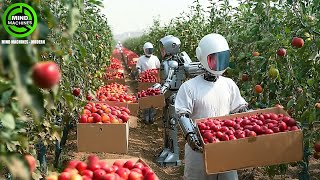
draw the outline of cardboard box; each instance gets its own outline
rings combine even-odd
[[[154,82],[138,82],[138,91],[146,90],[151,87],[155,84],[157,83]]]
[[[165,106],[165,98],[163,94],[159,94],[161,95],[151,96],[143,97],[138,99],[139,104],[139,108],[141,109],[145,109],[153,107],[154,108],[161,108]]]
[[[110,84],[115,82],[120,84],[127,85],[125,84],[125,80],[123,77],[122,79],[118,79],[108,80],[104,79],[105,84]]]
[[[129,123],[113,124],[108,124],[86,123],[77,123],[77,146],[79,152],[96,152],[119,153],[128,153],[128,149],[129,127]]]
[[[204,158],[204,163],[207,174],[215,174],[221,172],[246,168],[255,167],[267,166],[300,161],[303,157],[303,134],[301,130],[295,131],[277,133],[269,135],[262,135],[255,137],[246,138],[215,143],[204,144],[204,143],[197,126],[197,132],[201,140],[204,150],[203,154]],[[267,108],[269,109],[254,110],[256,111],[235,114],[226,116],[214,117],[216,119],[229,119],[235,117],[242,117],[250,115],[273,112],[272,113],[289,115],[281,108]],[[204,119],[196,120],[197,122],[204,121]]]
[[[112,166],[115,161],[118,160],[126,161],[130,160],[134,162],[135,163],[139,162],[151,169],[145,161],[142,160],[144,159],[138,158],[131,158],[127,159],[107,159],[103,161],[106,161],[109,166]],[[158,175],[157,178],[159,179]]]

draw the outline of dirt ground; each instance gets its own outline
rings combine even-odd
[[[161,114],[162,113],[159,109],[157,112],[157,119],[154,124],[150,125],[145,124],[138,119],[138,126],[135,128],[130,128],[129,135],[129,150],[128,154],[119,154],[101,153],[97,153],[98,156],[103,159],[116,159],[120,158],[122,159],[134,157],[138,157],[144,159],[149,166],[154,170],[158,177],[162,180],[178,180],[183,179],[183,165],[179,167],[160,167],[155,163],[155,159],[162,148],[163,140],[163,136]],[[73,159],[85,160],[86,157],[92,153],[77,152],[76,135],[75,128],[71,133],[63,154],[63,159],[66,161]],[[238,170],[239,175],[239,179],[244,180],[266,180],[270,179],[266,174],[262,168],[256,168],[252,169]],[[277,175],[274,179],[297,179],[298,167],[290,167],[289,171],[284,175]],[[313,160],[310,166],[312,179],[316,180],[320,179],[320,166],[319,161],[317,162]],[[127,86],[128,85],[132,93],[136,92],[137,85],[137,81],[130,80],[127,71],[125,73]],[[183,164],[184,151],[183,147],[185,142],[182,137],[179,130],[180,156]]]

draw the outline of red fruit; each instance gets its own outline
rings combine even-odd
[[[82,161],[75,160],[71,160],[71,162],[70,160],[67,166],[69,168],[76,168],[76,167],[78,164],[79,163]]]
[[[293,127],[291,126],[296,126],[297,125],[295,120],[292,118],[290,118],[286,124],[288,124],[286,125]]]
[[[101,168],[99,164],[97,163],[91,162],[93,163],[89,163],[87,167],[87,169],[88,169],[94,172],[96,170],[100,169]]]
[[[270,116],[271,121],[272,120],[276,120],[277,122],[279,118],[277,114],[272,113]]]
[[[152,172],[148,172],[144,177],[144,179],[142,180],[158,180],[157,176]]]
[[[67,172],[63,172],[58,176],[58,180],[69,180],[71,177],[71,173]]]
[[[286,117],[283,117],[282,121],[286,123],[287,124],[290,118],[289,116],[284,116]]]
[[[75,88],[73,91],[73,95],[76,96],[80,96],[80,88]]]
[[[214,135],[210,132],[206,132],[203,134],[203,138],[208,139]]]
[[[125,163],[123,166],[125,168],[130,169],[128,170],[133,169],[134,165],[135,165],[133,161],[129,160],[126,162]]]
[[[272,130],[275,134],[276,133],[280,132],[280,128],[278,127],[273,127]]]
[[[247,81],[248,79],[248,75],[244,73],[243,75],[242,73],[242,81]]]
[[[248,131],[250,132],[246,133],[246,137],[256,137],[257,134],[253,131]]]
[[[287,130],[287,124],[284,122],[280,122],[279,125],[280,131],[284,132],[285,131]]]
[[[320,159],[320,153],[318,152],[314,152],[313,157],[316,159]]]
[[[80,172],[81,172],[87,169],[87,164],[84,162],[80,162],[76,165],[76,169]]]
[[[137,168],[142,169],[144,166],[142,163],[138,162],[134,165],[134,168]]]
[[[251,125],[248,125],[244,126],[244,129],[248,129],[248,130],[252,131],[253,126]]]
[[[42,61],[44,62],[39,62],[34,65],[32,69],[32,77],[33,81],[38,87],[43,88],[50,88],[59,83],[61,76],[60,72],[59,67],[55,62],[51,61]]]
[[[320,142],[316,142],[314,145],[314,147],[313,147],[316,152],[320,152]]]
[[[98,169],[94,171],[93,174],[93,179],[102,179],[103,175],[107,174],[106,173],[105,171],[101,169]]]
[[[80,177],[82,177],[82,180],[92,180],[92,177],[90,177],[85,175]]]
[[[134,168],[130,170],[132,171],[130,172],[136,172],[142,174],[142,169],[138,168]]]
[[[270,119],[270,117],[271,117],[269,113],[267,114],[263,114],[264,118],[266,119]]]
[[[222,141],[229,141],[229,136],[225,134],[224,134],[220,137],[222,138],[218,138]]]
[[[223,126],[218,130],[221,132],[225,132],[229,130],[228,127],[224,126]]]
[[[112,164],[115,166],[119,167],[120,168],[121,166],[122,168],[125,162],[122,160],[117,160]]]
[[[229,140],[236,140],[237,138],[233,135],[229,135]]]
[[[245,136],[246,138],[245,133],[241,133],[241,134],[236,135],[236,138],[241,139],[241,138],[245,138]]]
[[[88,163],[94,163],[92,162],[96,163],[100,163],[98,162],[100,161],[98,156],[94,154],[92,154],[88,156],[87,159]]]
[[[292,126],[290,130],[291,131],[295,131],[300,129],[296,126]]]
[[[283,56],[282,57],[286,55],[286,49],[282,48],[279,48],[277,51],[277,55],[279,56]]]
[[[229,136],[234,134],[235,133],[231,130],[229,130],[224,133],[228,135],[229,135]]]
[[[87,95],[86,98],[89,102],[90,101],[94,99],[93,98],[91,95]]]
[[[128,179],[128,178],[130,171],[129,172],[125,169],[127,168],[119,168],[116,172],[120,177],[124,179]]]
[[[219,131],[216,133],[216,137],[220,139],[223,135],[223,133]]]
[[[29,166],[30,172],[31,172],[35,171],[36,167],[36,159],[31,155],[25,155],[24,158],[27,162]]]
[[[292,40],[291,44],[293,44],[291,45],[297,48],[301,48],[304,44],[304,40],[302,38],[294,37]]]
[[[142,173],[144,176],[148,173],[153,172],[149,167],[145,167],[142,169]]]
[[[225,126],[229,127],[233,127],[236,123],[233,121],[229,120],[225,120],[223,124]]]
[[[143,175],[140,173],[132,171],[129,175],[128,180],[143,180]]]
[[[107,180],[119,180],[119,179],[118,175],[113,173],[114,174],[108,174],[102,175],[104,176],[100,179]]]
[[[255,134],[262,134],[262,130],[260,126],[258,125],[254,125],[252,128],[253,131],[257,133]]]
[[[79,120],[79,123],[87,123],[88,121],[88,115],[84,114],[83,114]]]
[[[95,123],[101,122],[101,116],[100,115],[96,113],[92,113],[92,116]]]
[[[265,134],[273,134],[274,133],[271,129],[267,129],[265,132]]]
[[[86,170],[88,169],[81,171],[80,170],[80,175],[90,177],[88,178],[92,178],[94,173],[90,170]]]

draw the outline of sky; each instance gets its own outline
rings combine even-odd
[[[153,18],[159,17],[161,22],[165,23],[169,22],[173,18],[179,16],[183,11],[188,12],[188,7],[192,5],[194,0],[104,0],[103,2],[104,6],[103,13],[107,16],[109,25],[111,26],[112,31],[114,35],[121,34],[125,32],[143,31],[144,29],[148,29],[153,23]],[[209,6],[210,4],[208,0],[199,0],[201,4],[205,7]],[[230,4],[235,4],[237,0],[230,0]]]

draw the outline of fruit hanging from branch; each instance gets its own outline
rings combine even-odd
[[[35,64],[32,69],[32,77],[34,84],[36,84],[38,87],[47,89],[51,88],[55,85],[59,83],[61,76],[59,67],[55,62],[51,61],[43,61]]]

